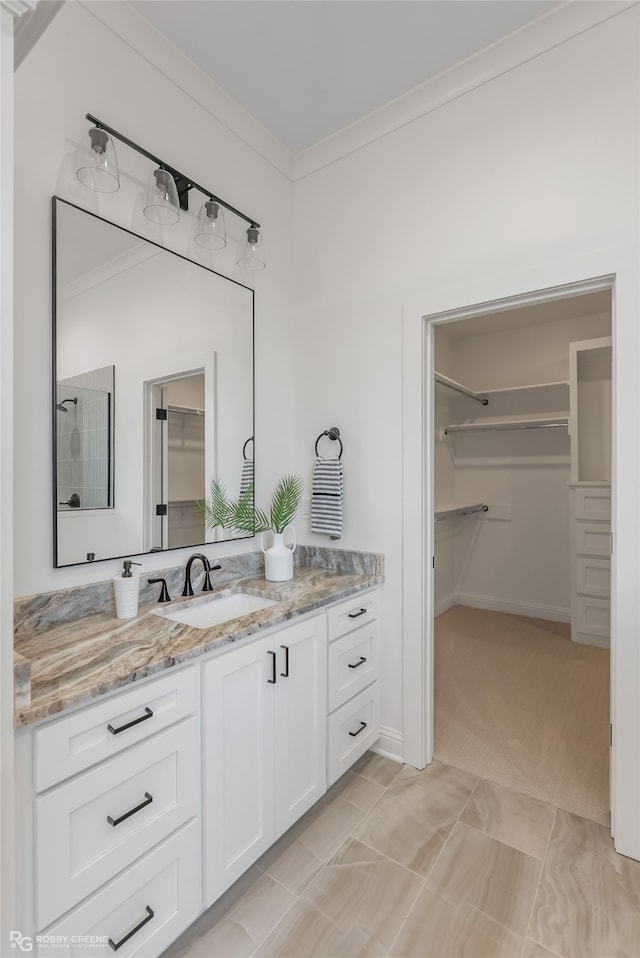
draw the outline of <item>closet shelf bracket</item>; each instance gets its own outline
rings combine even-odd
[[[440,384],[470,398],[471,398],[485,406],[489,403],[486,395],[473,391],[460,383],[434,370],[434,376],[435,382]]]
[[[434,516],[434,521],[436,522],[458,516],[465,516],[480,513],[488,512],[489,507],[486,504],[478,503],[470,505],[435,511]]]

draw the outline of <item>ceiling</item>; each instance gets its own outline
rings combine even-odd
[[[556,0],[131,0],[134,8],[296,155],[406,93],[562,4]]]
[[[562,296],[537,303],[504,310],[446,324],[446,335],[453,339],[463,338],[469,335],[478,335],[526,326],[536,326],[568,319],[611,313],[611,291],[607,289],[570,296]]]

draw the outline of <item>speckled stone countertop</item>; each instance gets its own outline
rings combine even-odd
[[[305,566],[295,568],[293,580],[281,583],[267,582],[262,575],[228,579],[217,586],[214,592],[221,594],[238,589],[276,600],[276,604],[237,619],[205,629],[184,625],[156,614],[158,610],[174,610],[183,605],[205,601],[215,593],[187,600],[180,598],[162,605],[147,601],[140,604],[136,619],[121,620],[104,611],[40,630],[17,631],[15,642],[16,657],[24,676],[27,662],[30,667],[30,703],[28,694],[16,698],[15,727],[23,726],[52,715],[207,653],[222,651],[231,644],[309,612],[377,585],[383,581],[383,575]]]

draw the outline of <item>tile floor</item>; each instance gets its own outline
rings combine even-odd
[[[376,958],[380,956],[427,958],[615,958],[640,958],[640,864],[615,853],[608,831],[602,826],[435,761],[422,773],[369,752],[165,953],[164,958],[244,958],[250,956]]]

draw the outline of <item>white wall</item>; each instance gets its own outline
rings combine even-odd
[[[152,166],[126,147],[117,147],[121,171],[121,191],[110,195],[90,194],[75,182],[71,161],[77,143],[84,143],[89,125],[84,114],[92,113],[259,220],[264,232],[269,267],[253,279],[256,296],[256,477],[258,501],[265,501],[281,474],[292,467],[293,337],[291,327],[291,182],[272,162],[268,134],[263,153],[248,145],[248,139],[233,133],[229,104],[209,93],[204,78],[147,28],[140,29],[141,18],[123,5],[68,2],[18,69],[15,80],[16,122],[15,204],[19,212],[16,223],[15,347],[16,389],[15,522],[15,595],[25,595],[108,578],[117,572],[117,561],[57,570],[52,569],[50,386],[51,379],[50,196],[56,193],[121,224],[185,252],[193,219],[187,219],[172,233],[153,228],[134,210]],[[242,239],[242,224],[227,216],[228,245],[215,262],[215,269],[246,283],[249,275],[234,268],[236,241]],[[237,546],[213,545],[206,547],[212,557],[255,548],[254,540]],[[143,573],[167,564],[168,556],[145,556]],[[180,562],[186,554],[173,552],[170,561]],[[195,193],[194,216],[202,198]],[[112,18],[107,27],[99,17]]]
[[[619,247],[638,248],[638,12],[637,6],[562,44],[299,181],[295,187],[295,218],[298,254],[295,258],[297,363],[296,450],[298,469],[308,469],[314,436],[335,421],[345,440],[345,546],[379,549],[387,555],[384,613],[382,723],[391,730],[402,730],[402,633],[413,624],[402,618],[402,306],[425,291],[461,288],[491,279],[498,297],[516,273]]]

